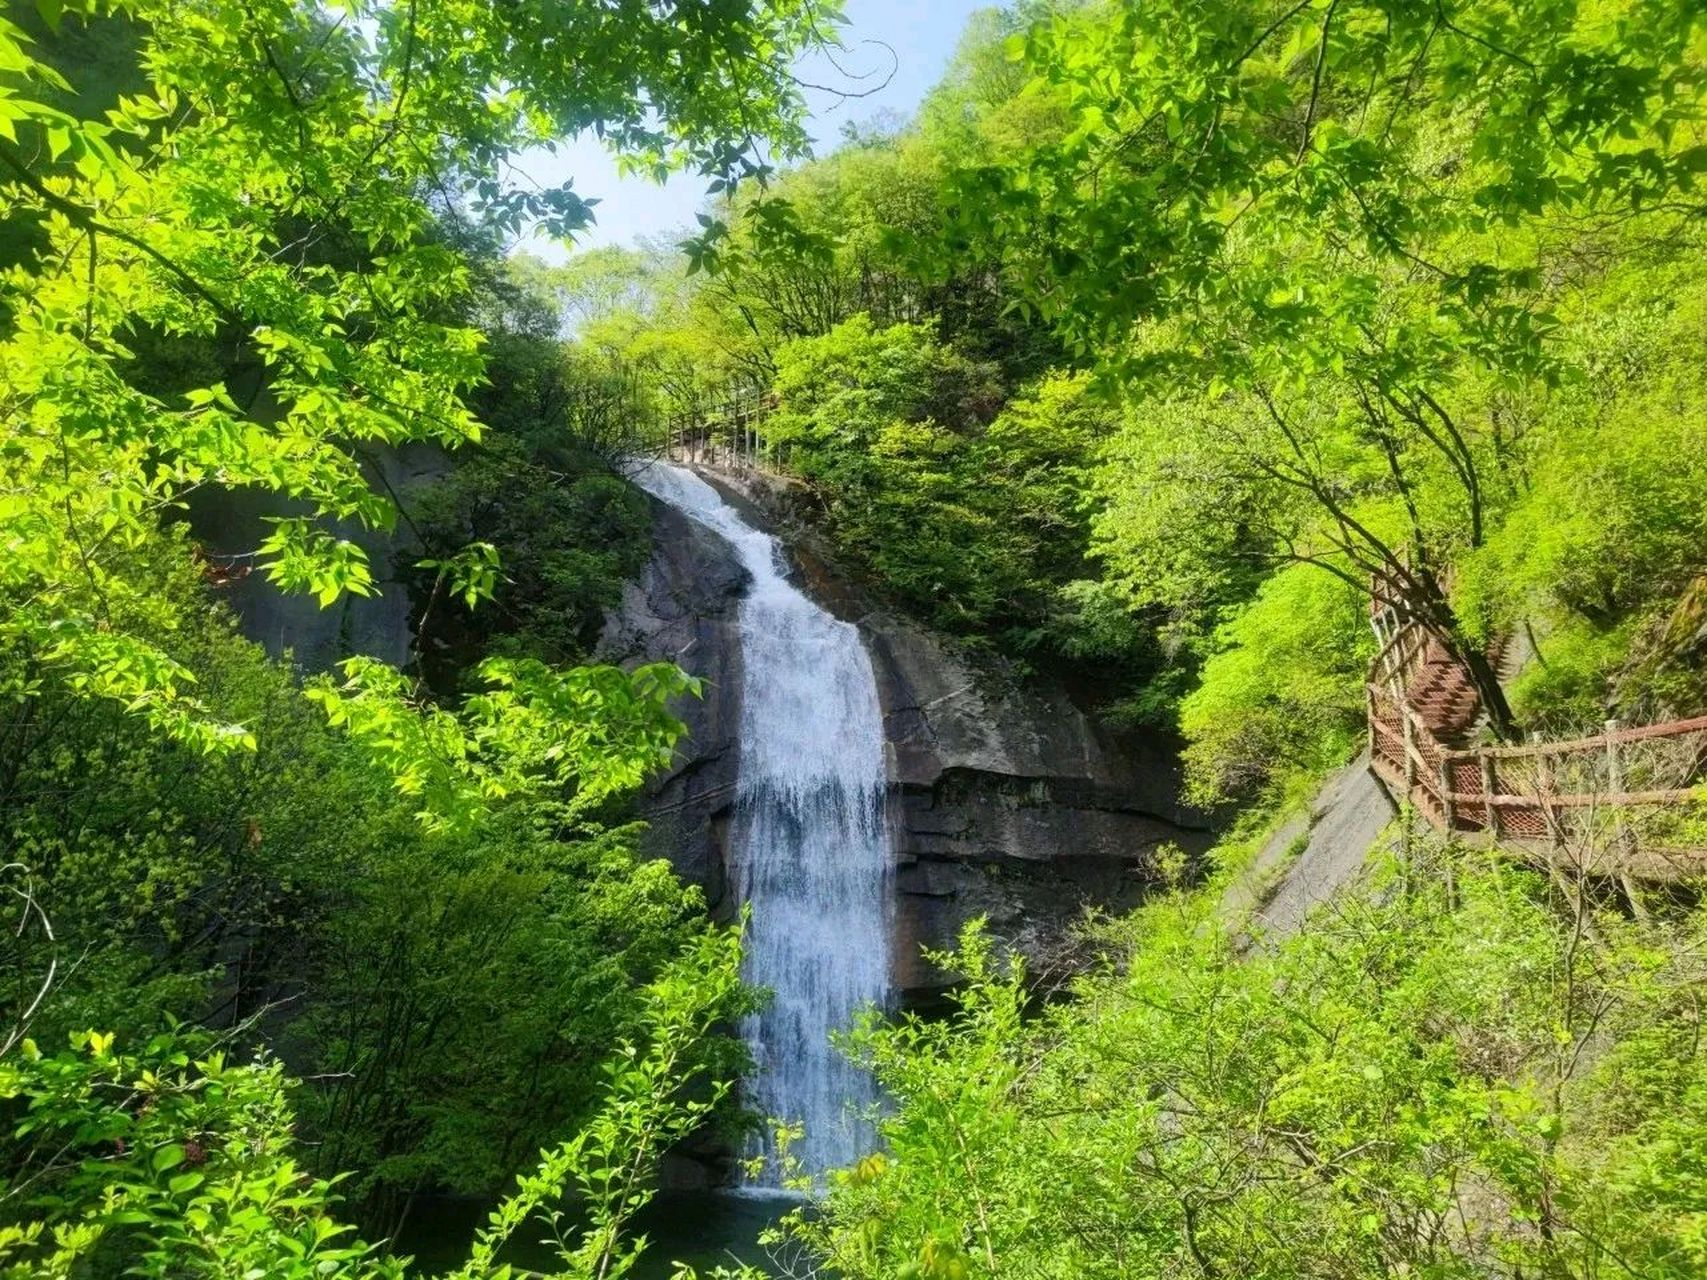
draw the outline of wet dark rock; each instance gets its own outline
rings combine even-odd
[[[749,579],[726,542],[674,509],[655,502],[654,553],[639,578],[627,586],[621,606],[608,617],[598,650],[601,659],[629,664],[670,660],[703,681],[702,696],[679,698],[672,709],[688,728],[671,769],[649,785],[641,811],[650,823],[646,852],[668,859],[685,879],[700,885],[715,916],[730,919],[734,909],[728,893],[727,828],[734,800],[738,747],[740,664],[737,605]]]
[[[950,948],[967,921],[980,916],[1043,977],[1078,960],[1074,926],[1088,910],[1122,911],[1135,905],[1158,884],[1156,853],[1168,843],[1196,853],[1211,842],[1204,820],[1181,805],[1174,744],[1158,738],[1112,737],[1051,681],[990,670],[952,641],[880,607],[836,569],[799,514],[802,491],[785,483],[706,474],[753,521],[783,533],[802,585],[822,606],[860,626],[873,659],[885,721],[892,826],[896,858],[895,979],[905,1005],[935,1007],[952,979],[923,960],[922,950]],[[721,539],[661,507],[652,562],[607,626],[603,652],[622,661],[672,659],[709,681],[705,699],[680,710],[691,731],[674,772],[654,786],[646,807],[655,849],[728,911],[727,819],[733,803],[738,720],[736,608],[745,579]]]

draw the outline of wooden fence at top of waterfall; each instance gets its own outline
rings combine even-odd
[[[741,387],[719,398],[706,410],[681,414],[668,421],[662,453],[668,460],[691,465],[706,465],[734,470],[764,471],[786,469],[788,448],[768,441],[761,429],[778,404],[774,393],[755,387]]]
[[[1469,741],[1476,718],[1473,689],[1437,640],[1378,593],[1371,615],[1381,647],[1369,668],[1366,686],[1372,770],[1398,795],[1404,797],[1437,829],[1463,838],[1493,842],[1557,868],[1621,879],[1675,880],[1707,876],[1707,807],[1695,803],[1707,798],[1707,716],[1632,728],[1608,720],[1599,734],[1518,745],[1480,745]]]

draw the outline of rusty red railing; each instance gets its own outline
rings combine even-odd
[[[1601,734],[1518,745],[1470,745],[1444,739],[1412,697],[1424,669],[1445,659],[1435,639],[1378,600],[1373,621],[1383,644],[1369,667],[1367,686],[1371,769],[1438,830],[1490,840],[1587,872],[1670,880],[1707,875],[1707,824],[1707,785],[1707,716],[1630,728],[1608,720]]]

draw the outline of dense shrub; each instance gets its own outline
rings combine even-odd
[[[1008,398],[994,367],[969,360],[922,325],[875,326],[858,315],[819,338],[791,342],[778,352],[778,410],[766,425],[767,437],[787,451],[788,464],[818,488],[836,550],[901,604],[948,632],[993,644],[1010,656],[1076,661],[1109,675],[1119,663],[1144,671],[1152,653],[1149,631],[1098,588],[1087,553],[1092,506],[1084,495],[1084,474],[1115,416],[1079,375],[1051,374]]]
[[[413,519],[429,561],[441,560],[474,540],[493,546],[502,569],[490,600],[471,610],[431,565],[414,571],[415,618],[420,640],[418,658],[433,687],[454,693],[461,674],[481,657],[496,653],[562,664],[586,658],[607,612],[620,601],[623,584],[638,573],[650,552],[651,513],[644,495],[600,461],[582,453],[566,464],[548,465],[508,437],[497,437],[477,455],[461,459],[450,474],[411,503]]]
[[[1239,953],[1226,936],[1214,893],[1170,897],[1109,930],[1110,967],[1080,982],[1074,998],[1028,1020],[1026,982],[974,931],[957,961],[968,980],[951,1019],[866,1026],[851,1047],[877,1070],[895,1106],[883,1122],[886,1150],[843,1174],[789,1229],[827,1266],[848,1277],[1018,1275],[1032,1277],[1305,1276],[1359,1280],[1373,1274],[1695,1277],[1707,1263],[1700,1152],[1707,1141],[1707,1060],[1695,1028],[1703,913],[1639,925],[1552,894],[1544,877],[1447,850],[1384,866],[1291,937]]]
[[[1707,690],[1667,653],[1653,651],[1664,638],[1664,622],[1693,580],[1707,570],[1707,402],[1700,375],[1707,294],[1699,279],[1699,250],[1671,257],[1632,252],[1630,258],[1578,299],[1568,341],[1578,376],[1557,394],[1536,400],[1527,434],[1528,477],[1524,492],[1486,546],[1464,560],[1460,594],[1491,631],[1531,626],[1541,655],[1517,687],[1518,704],[1539,722],[1560,730],[1592,726],[1613,712],[1635,721],[1694,714]]]
[[[1180,726],[1188,741],[1185,758],[1192,793],[1208,805],[1232,797],[1247,798],[1273,779],[1322,772],[1343,760],[1364,731],[1364,684],[1374,645],[1365,592],[1310,565],[1286,568],[1265,581],[1254,598],[1219,629],[1195,689],[1180,704]]]
[[[199,697],[221,718],[261,728],[255,752],[210,756],[160,736],[119,708],[50,689],[5,722],[0,841],[27,872],[65,960],[33,1026],[42,1044],[94,1026],[133,1041],[153,1035],[167,1017],[229,1027],[253,1019],[294,1070],[319,1081],[300,1103],[316,1169],[362,1174],[346,1191],[363,1214],[381,1214],[396,1196],[427,1185],[487,1191],[525,1163],[539,1143],[585,1117],[595,1066],[641,1015],[639,986],[704,929],[702,899],[661,864],[639,861],[632,828],[599,830],[548,801],[527,801],[466,830],[428,832],[415,817],[416,802],[304,698],[292,672],[237,635],[229,615],[185,569],[171,538],[134,571],[155,631],[195,676]],[[17,930],[30,906],[8,894],[3,910],[20,1011],[50,951],[34,929]],[[8,654],[0,678],[13,686],[30,677],[30,657]]]

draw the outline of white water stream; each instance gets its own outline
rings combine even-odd
[[[641,487],[727,540],[753,579],[739,612],[742,682],[736,805],[730,853],[738,892],[752,910],[746,953],[747,980],[775,991],[773,1002],[741,1027],[758,1067],[747,1088],[747,1104],[764,1116],[805,1126],[791,1152],[813,1176],[855,1161],[873,1146],[868,1115],[878,1099],[874,1083],[831,1047],[831,1033],[847,1028],[863,1004],[883,1005],[888,995],[892,858],[883,813],[885,775],[882,721],[872,665],[856,628],[821,609],[786,579],[776,539],[750,525],[706,482],[687,469],[654,461],[634,478]],[[770,1162],[762,1182],[774,1184],[778,1173]]]

